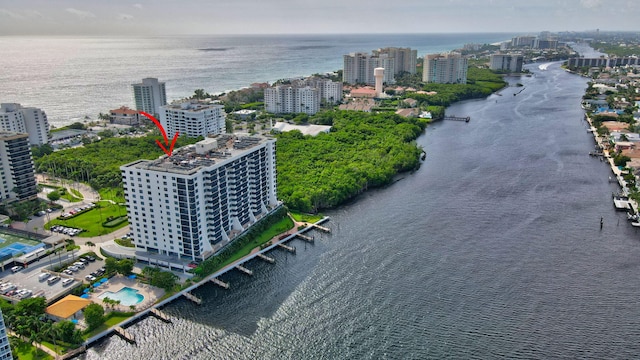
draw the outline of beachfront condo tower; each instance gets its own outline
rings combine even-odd
[[[16,103],[4,103],[0,105],[0,130],[4,131],[28,134],[29,142],[32,145],[42,145],[48,143],[49,139],[49,124],[45,112],[39,108],[31,107],[24,107]]]
[[[194,137],[214,135],[224,133],[226,130],[225,124],[226,116],[223,105],[215,103],[207,103],[194,100],[179,102],[160,107],[159,120],[171,139],[176,132],[183,136]]]
[[[132,84],[134,98],[136,110],[158,115],[160,112],[160,107],[167,104],[166,97],[165,82],[159,82],[157,78],[144,78],[141,83]]]
[[[467,81],[467,73],[468,63],[467,58],[458,53],[452,52],[451,53],[439,54],[432,54],[424,56],[423,77],[423,81],[428,83],[459,84],[465,84]]]

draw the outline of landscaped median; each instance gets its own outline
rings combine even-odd
[[[82,229],[83,231],[76,236],[81,237],[93,237],[108,234],[129,224],[128,223],[126,207],[124,206],[105,201],[100,201],[94,206],[88,209],[83,210],[69,216],[64,217],[60,217],[51,221],[45,225],[45,229],[49,230],[53,225],[59,225],[70,228]]]

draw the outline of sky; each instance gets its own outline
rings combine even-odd
[[[377,33],[429,33],[583,31],[640,31],[640,0],[372,0],[98,0],[0,0],[0,35],[170,35],[193,34],[292,34]]]

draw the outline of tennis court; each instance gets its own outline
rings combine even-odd
[[[18,254],[26,254],[40,248],[43,248],[45,244],[40,242],[24,238],[14,235],[0,233],[0,259],[5,259],[9,258]]]

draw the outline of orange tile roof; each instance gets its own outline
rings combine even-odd
[[[83,309],[87,306],[93,302],[91,300],[83,299],[77,296],[73,295],[69,295],[57,302],[49,306],[45,309],[45,313],[61,318],[66,319],[70,317],[74,314]]]
[[[123,106],[118,109],[115,109],[110,111],[111,113],[127,115],[132,115],[137,113],[137,111],[135,110],[130,109],[127,107]]]

